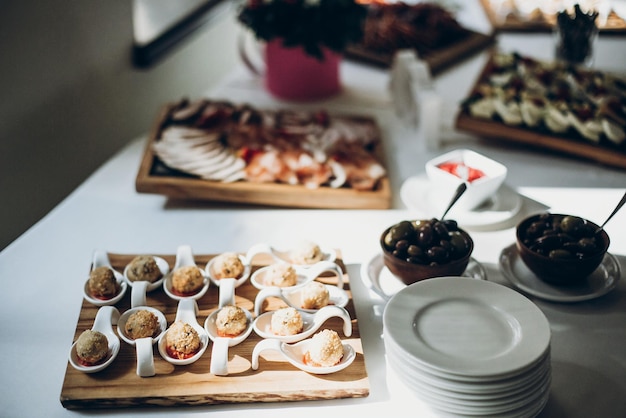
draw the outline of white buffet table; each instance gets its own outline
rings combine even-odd
[[[319,106],[374,113],[382,125],[394,196],[393,210],[296,210],[259,208],[197,202],[172,202],[161,196],[137,194],[133,187],[146,137],[132,141],[47,216],[0,253],[0,275],[3,285],[0,364],[3,388],[0,394],[1,417],[139,416],[190,416],[233,417],[248,413],[270,417],[369,416],[380,414],[423,411],[415,400],[402,394],[397,381],[388,380],[383,343],[381,339],[383,302],[360,281],[360,267],[378,252],[378,236],[385,227],[402,219],[420,217],[420,213],[405,208],[397,193],[404,179],[423,172],[424,162],[433,156],[458,147],[475,149],[509,166],[507,184],[525,198],[521,215],[541,207],[579,215],[601,223],[622,195],[626,181],[626,172],[568,158],[520,148],[512,150],[451,132],[450,125],[443,127],[444,142],[439,150],[427,150],[421,137],[396,121],[386,88],[387,72],[345,62],[341,72],[347,88],[343,95]],[[92,411],[68,411],[58,401],[82,299],[82,287],[95,249],[121,253],[173,253],[179,244],[189,244],[197,254],[217,253],[229,250],[243,250],[260,241],[270,241],[278,246],[288,245],[295,238],[305,238],[340,248],[350,276],[371,390],[367,398],[286,403],[219,405],[191,407]],[[623,279],[612,293],[601,298],[581,303],[554,303],[531,298],[545,314],[551,325],[553,378],[550,399],[540,417],[626,417],[626,284]],[[486,268],[488,280],[511,286],[498,270],[499,252],[514,241],[513,226],[491,230],[471,231],[475,241],[474,257]],[[438,78],[436,89],[444,96],[446,109],[453,111],[457,99],[463,96],[484,64],[487,54],[480,54]],[[211,96],[248,101],[259,106],[280,106],[262,90],[260,82],[238,68]],[[626,213],[619,213],[606,228],[612,239],[610,252],[618,257],[622,271],[626,270]],[[624,57],[624,47],[611,41],[609,47]],[[515,36],[509,44],[518,49]]]

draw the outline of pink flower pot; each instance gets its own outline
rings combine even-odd
[[[265,51],[266,66],[265,77],[265,85],[269,92],[278,98],[295,101],[305,101],[325,99],[339,93],[341,89],[339,66],[341,59],[341,55],[331,50],[323,48],[324,59],[320,60],[315,57],[309,55],[300,47],[287,48],[283,46],[281,38],[267,43]]]

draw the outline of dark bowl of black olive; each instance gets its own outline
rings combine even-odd
[[[460,228],[454,220],[446,220],[431,219],[427,220],[404,220],[385,229],[380,238],[380,244],[383,251],[383,258],[385,266],[406,285],[434,277],[461,276],[467,267],[474,247],[473,241],[469,234]]]
[[[611,243],[608,234],[596,224],[581,217],[563,214],[539,213],[528,217],[520,222],[516,229],[516,246],[520,256],[526,266],[540,279],[550,284],[557,285],[573,285],[581,283],[599,267]]]

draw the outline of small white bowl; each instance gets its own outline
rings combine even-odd
[[[471,211],[477,208],[495,195],[507,176],[507,167],[496,161],[474,151],[466,149],[458,149],[429,160],[424,167],[429,180],[435,189],[440,191],[441,199],[451,199],[460,183],[466,182],[468,188],[455,205],[455,210]],[[440,167],[445,163],[454,163],[461,164],[468,168],[480,170],[484,175],[472,181],[449,172]]]

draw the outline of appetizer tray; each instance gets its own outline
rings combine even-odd
[[[341,187],[331,187],[324,185],[314,188],[301,184],[290,184],[274,182],[253,182],[245,180],[227,182],[207,180],[167,166],[156,154],[153,147],[155,143],[159,141],[162,130],[173,112],[179,108],[181,102],[165,104],[149,136],[135,181],[136,190],[141,193],[160,194],[171,198],[272,206],[278,207],[342,209],[387,209],[391,207],[391,191],[389,179],[386,173],[376,183],[375,187],[367,190],[359,190],[345,185]],[[379,140],[372,146],[371,155],[384,167],[384,156],[378,124],[372,117],[358,115],[337,115],[333,114],[328,117],[340,117],[370,124],[375,127]]]
[[[427,63],[433,76],[441,73],[447,69],[493,44],[495,40],[494,34],[485,34],[469,30],[465,30],[465,35],[456,41],[441,48],[424,51],[417,56]],[[382,68],[390,68],[393,62],[394,52],[383,52],[371,50],[362,45],[356,44],[348,47],[345,52],[344,57]]]
[[[622,169],[626,169],[626,148],[623,143],[618,146],[602,137],[598,143],[585,139],[572,128],[563,133],[554,133],[543,127],[531,128],[524,125],[508,125],[500,119],[488,119],[472,116],[462,104],[459,112],[456,118],[455,125],[458,130],[465,131],[479,136],[487,140],[503,143],[511,143],[524,144],[539,150],[548,150],[565,155]],[[494,69],[494,55],[485,66],[473,87],[470,91],[466,100],[476,93],[480,84],[486,81]]]
[[[556,22],[556,15],[542,12],[536,13],[529,18],[524,17],[520,12],[514,9],[507,15],[503,17],[498,15],[498,11],[494,8],[493,3],[497,3],[490,0],[480,0],[483,8],[494,29],[501,32],[551,32]],[[615,11],[611,10],[604,23],[598,26],[599,31],[604,34],[626,34],[626,20],[619,16]]]
[[[87,409],[207,405],[230,403],[277,402],[367,397],[370,389],[353,301],[351,296],[349,278],[338,251],[336,262],[344,272],[344,288],[351,297],[346,307],[352,321],[352,335],[348,338],[342,333],[343,320],[333,316],[322,327],[336,330],[343,341],[351,345],[357,353],[355,360],[345,369],[328,375],[313,375],[300,370],[290,364],[280,352],[271,350],[263,351],[257,371],[251,369],[252,350],[261,338],[253,332],[244,342],[229,349],[228,376],[215,376],[209,372],[212,343],[200,359],[193,364],[181,366],[172,365],[161,357],[155,344],[153,348],[156,375],[151,377],[139,377],[136,373],[136,357],[135,348],[122,341],[120,352],[112,364],[100,372],[88,374],[75,370],[68,362],[60,397],[61,404],[68,409]],[[146,294],[147,305],[160,310],[165,314],[169,326],[174,321],[178,302],[170,298],[160,288]],[[199,307],[198,322],[202,325],[209,314],[218,308],[218,288],[211,284],[207,293],[197,301]],[[99,308],[83,300],[73,342],[85,329],[90,329]],[[248,280],[236,290],[236,304],[254,313],[254,301],[258,291]],[[112,267],[121,272],[134,256],[126,254],[108,254]],[[286,306],[281,299],[271,297],[266,300],[265,312]],[[261,254],[254,258],[252,271],[272,262],[270,256]],[[130,307],[130,288],[123,299],[114,306],[122,313]],[[204,267],[214,255],[197,255],[193,257],[199,266]],[[161,255],[173,267],[176,255]],[[328,276],[328,284],[336,284],[336,277]],[[317,280],[325,281],[324,275]]]

